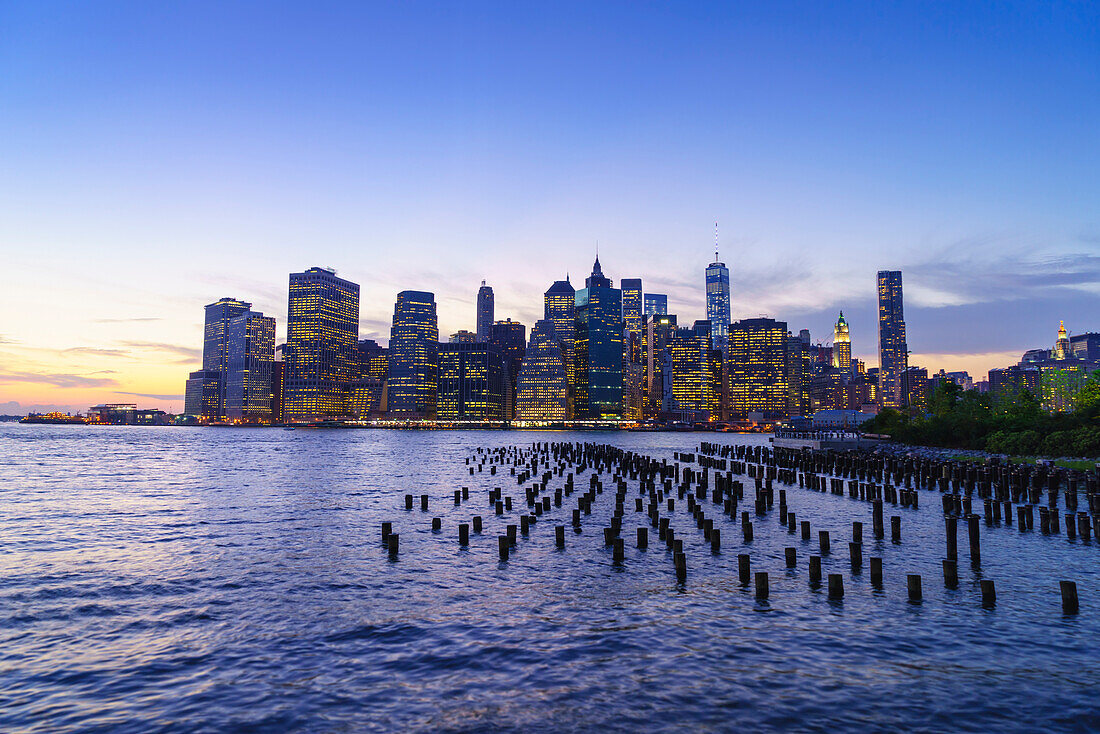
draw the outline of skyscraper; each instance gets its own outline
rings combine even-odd
[[[620,286],[622,297],[622,306],[624,326],[632,334],[636,335],[639,341],[643,324],[643,299],[642,282],[640,278],[621,279]]]
[[[902,280],[902,271],[879,271],[877,277],[879,342],[880,365],[877,396],[882,407],[901,408],[906,406],[909,391],[906,382],[908,370],[908,356],[906,330],[903,313]]]
[[[644,316],[664,315],[668,315],[667,299],[667,295],[652,293],[645,293],[643,298],[644,306]]]
[[[433,419],[437,417],[439,331],[434,293],[409,290],[400,292],[396,300],[391,329],[387,383],[388,414],[394,417],[417,419]]]
[[[678,328],[674,333],[670,347],[672,362],[672,392],[677,410],[691,414],[690,421],[711,421],[717,402],[717,387],[713,379],[711,323],[698,320],[692,328]]]
[[[517,383],[515,402],[515,420],[520,421],[536,421],[561,422],[568,419],[568,383],[560,342],[553,321],[544,319],[536,322],[531,332],[530,342],[525,354]]]
[[[706,291],[707,319],[711,322],[714,342],[716,347],[725,347],[728,339],[728,331],[731,320],[729,269],[719,260],[716,246],[715,261],[706,268]]]
[[[205,306],[203,357],[202,371],[208,374],[202,378],[208,381],[215,379],[211,372],[217,372],[217,387],[207,386],[206,391],[215,390],[212,413],[201,416],[209,420],[218,420],[226,418],[226,374],[228,367],[228,344],[227,337],[229,322],[234,318],[249,311],[252,304],[228,297]],[[211,406],[208,402],[206,410],[211,410]],[[194,374],[190,379],[197,379]]]
[[[677,329],[677,316],[664,314],[646,317],[645,344],[645,368],[643,410],[644,417],[651,418],[671,408],[672,392],[672,364],[670,350],[673,338]]]
[[[842,311],[834,327],[834,340],[832,356],[833,366],[837,368],[845,375],[849,375],[852,371],[851,348],[849,328]]]
[[[576,373],[574,411],[578,420],[619,420],[623,413],[622,389],[623,337],[622,294],[603,273],[597,256],[591,276],[586,280],[586,288],[575,292],[575,351]]]
[[[544,294],[544,319],[552,323],[554,332],[560,343],[568,381],[571,389],[575,382],[574,350],[575,346],[575,297],[576,293],[568,277],[563,281],[555,281]]]
[[[490,329],[489,343],[495,347],[502,356],[506,370],[505,413],[505,418],[510,421],[514,414],[515,389],[526,348],[526,326],[510,319],[495,322]]]
[[[505,419],[506,370],[501,354],[493,343],[453,342],[439,345],[439,368],[438,419],[443,420],[472,421],[501,421]]]
[[[347,398],[348,384],[358,378],[357,344],[359,313],[359,285],[338,277],[332,269],[313,267],[303,272],[290,274],[287,331],[287,341],[284,353],[285,372],[284,383],[285,418],[287,422],[309,422],[348,417],[350,413]]]
[[[485,281],[483,280],[479,289],[477,299],[477,312],[476,333],[478,342],[487,342],[490,337],[490,333],[495,314],[495,297],[492,287],[487,286]]]
[[[272,381],[275,346],[275,319],[258,312],[248,311],[230,320],[227,331],[226,416],[230,420],[251,423],[270,423],[272,419]]]
[[[787,324],[768,318],[742,319],[732,325],[729,334],[729,390],[731,414],[744,417],[751,413],[761,413],[766,420],[789,417],[791,410],[789,351]]]

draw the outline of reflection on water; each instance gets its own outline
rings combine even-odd
[[[654,537],[644,552],[628,540],[626,562],[616,569],[600,535],[614,505],[605,491],[578,536],[569,531],[565,551],[555,550],[553,525],[569,520],[570,503],[536,524],[506,564],[498,563],[496,537],[518,514],[523,492],[510,476],[468,475],[464,460],[477,447],[572,439],[614,443],[664,459],[701,441],[762,442],[761,436],[676,434],[221,430],[2,425],[0,431],[0,702],[1,730],[385,730],[705,728],[1034,731],[1034,721],[1055,729],[1100,729],[1095,659],[1100,591],[1097,543],[983,526],[981,569],[960,562],[958,590],[941,588],[943,530],[936,497],[922,497],[921,510],[886,507],[903,518],[903,544],[865,540],[864,557],[883,556],[886,588],[874,591],[867,572],[852,574],[845,551],[852,520],[871,521],[867,503],[794,489],[788,492],[792,512],[812,522],[814,542],[787,533],[774,514],[755,520],[755,539],[744,547],[738,524],[720,518],[724,551],[715,557],[679,503],[673,520],[689,558],[688,583],[677,586],[670,555]],[[846,596],[834,603],[806,583],[806,558],[817,551],[817,529],[832,530],[833,554],[823,559],[823,573],[844,573]],[[738,583],[737,553],[771,574],[771,598],[762,603]],[[1060,578],[1077,580],[1082,613],[1063,618],[1057,591]],[[381,521],[390,520],[401,537],[401,557],[391,563],[379,541]],[[496,486],[517,499],[516,512],[498,519],[489,506],[486,492]],[[456,524],[483,515],[485,532],[460,549]],[[912,606],[905,599],[905,574],[924,575],[924,603]],[[983,611],[977,582],[984,576],[997,580],[998,605]],[[430,512],[403,510],[404,493],[431,494]],[[623,537],[647,520],[628,500]],[[787,571],[782,557],[786,546],[797,547],[798,567]],[[469,485],[471,500],[455,508],[453,490]],[[434,516],[442,517],[442,532],[430,532]]]

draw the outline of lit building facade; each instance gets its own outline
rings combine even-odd
[[[729,270],[724,263],[720,261],[716,249],[715,260],[705,270],[707,318],[711,323],[714,342],[717,347],[725,347],[728,340],[728,331],[731,318]]]
[[[568,381],[559,337],[553,321],[545,319],[536,322],[532,329],[530,339],[519,375],[515,397],[515,421],[561,422],[568,420]]]
[[[620,286],[622,301],[622,311],[624,326],[631,334],[635,335],[640,343],[643,324],[643,297],[642,282],[640,278],[620,279]]]
[[[877,394],[881,407],[902,408],[906,406],[909,391],[906,382],[908,371],[908,355],[906,329],[903,312],[902,271],[879,271],[877,277],[879,352],[880,362]]]
[[[272,423],[272,378],[275,350],[275,319],[256,312],[248,311],[232,319],[227,327],[228,365],[226,381],[226,416],[228,420],[250,423]]]
[[[495,319],[495,298],[493,289],[483,280],[477,296],[476,341],[485,342],[489,341],[491,329]]]
[[[643,294],[643,317],[659,315],[668,315],[667,295],[663,294],[649,293]]]
[[[730,412],[731,416],[746,417],[751,413],[759,413],[767,420],[790,417],[789,352],[787,324],[768,318],[755,318],[738,321],[732,325],[729,334],[728,365]]]
[[[544,294],[544,318],[553,324],[555,334],[560,342],[568,380],[571,392],[575,383],[575,290],[570,283],[568,277],[563,281],[555,281]]]
[[[843,374],[850,374],[852,370],[851,346],[849,328],[842,311],[834,327],[834,339],[832,357],[833,366],[838,368]]]
[[[391,328],[388,369],[386,386],[388,414],[392,417],[414,419],[434,419],[437,415],[439,354],[439,335],[436,305],[433,293],[418,291],[402,291],[397,296]]]
[[[315,267],[302,272],[290,274],[287,332],[287,341],[284,352],[285,373],[284,388],[285,418],[287,422],[309,422],[350,417],[347,395],[348,384],[358,378],[357,342],[359,315],[359,285],[338,277],[331,269]]]
[[[389,350],[381,346],[373,339],[358,340],[357,348],[359,364],[359,378],[351,383],[348,388],[349,411],[352,416],[362,419],[381,416],[385,412],[384,395],[385,382],[388,374]]]
[[[184,414],[204,420],[219,420],[219,406],[221,394],[222,374],[219,370],[201,370],[191,372],[185,386],[185,401]]]
[[[621,291],[612,287],[611,281],[604,276],[597,256],[591,276],[586,281],[586,288],[576,291],[575,304],[575,349],[576,375],[574,409],[577,420],[620,420],[623,414],[623,327]]]
[[[471,332],[467,330],[459,330],[459,331],[451,335],[449,341],[451,343],[475,343],[479,341],[478,336],[475,332]]]
[[[644,379],[643,412],[645,418],[655,418],[661,413],[672,409],[672,368],[671,345],[677,329],[677,316],[664,314],[646,317],[644,346],[645,375]]]
[[[678,412],[692,413],[695,421],[711,421],[718,402],[718,390],[713,369],[711,324],[706,321],[697,321],[692,328],[678,328],[673,335],[670,347],[672,366],[671,386],[675,407]]]
[[[485,343],[458,342],[439,345],[439,368],[438,419],[443,420],[468,421],[505,421],[505,392],[506,372],[501,353],[491,342]]]

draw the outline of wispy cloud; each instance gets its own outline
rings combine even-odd
[[[93,323],[109,324],[122,323],[154,322],[164,320],[159,317],[134,317],[132,318],[108,318],[94,319]]]
[[[957,254],[948,254],[905,268],[906,296],[915,306],[938,307],[1020,300],[1039,297],[1048,297],[1057,292],[1100,291],[1100,255],[1080,253],[1041,257],[1009,253],[1001,256],[975,255],[964,249]]]
[[[61,350],[61,354],[97,356],[120,358],[128,358],[131,356],[129,352],[118,349],[87,347],[75,347]]]
[[[128,340],[119,342],[132,348],[174,354],[193,360],[201,358],[202,354],[202,349],[172,344],[157,342],[135,341]]]
[[[155,394],[124,391],[114,391],[115,394],[141,397],[162,400],[172,400],[177,401],[185,399],[183,394]]]
[[[28,383],[45,384],[63,388],[76,388],[99,387],[118,384],[114,378],[96,377],[86,374],[46,373],[42,373],[15,371],[0,372],[0,383]]]

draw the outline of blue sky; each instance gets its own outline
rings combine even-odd
[[[647,290],[669,293],[671,310],[687,320],[703,317],[702,282],[718,220],[722,258],[732,268],[734,318],[767,313],[826,340],[839,308],[850,318],[855,353],[875,362],[874,273],[880,267],[904,270],[911,347],[923,365],[984,372],[1028,348],[1052,344],[1059,318],[1074,332],[1100,330],[1100,11],[1096,3],[200,3],[11,2],[0,5],[0,251],[6,262],[0,282],[0,404],[86,406],[140,392],[139,402],[174,406],[201,339],[201,305],[227,294],[245,299],[284,322],[287,272],[326,264],[363,285],[362,332],[386,337],[396,291],[412,287],[437,293],[443,333],[472,327],[477,286],[484,277],[497,291],[498,314],[531,323],[541,311],[541,291],[568,270],[577,281],[589,270],[596,241],[610,277],[641,277]]]

